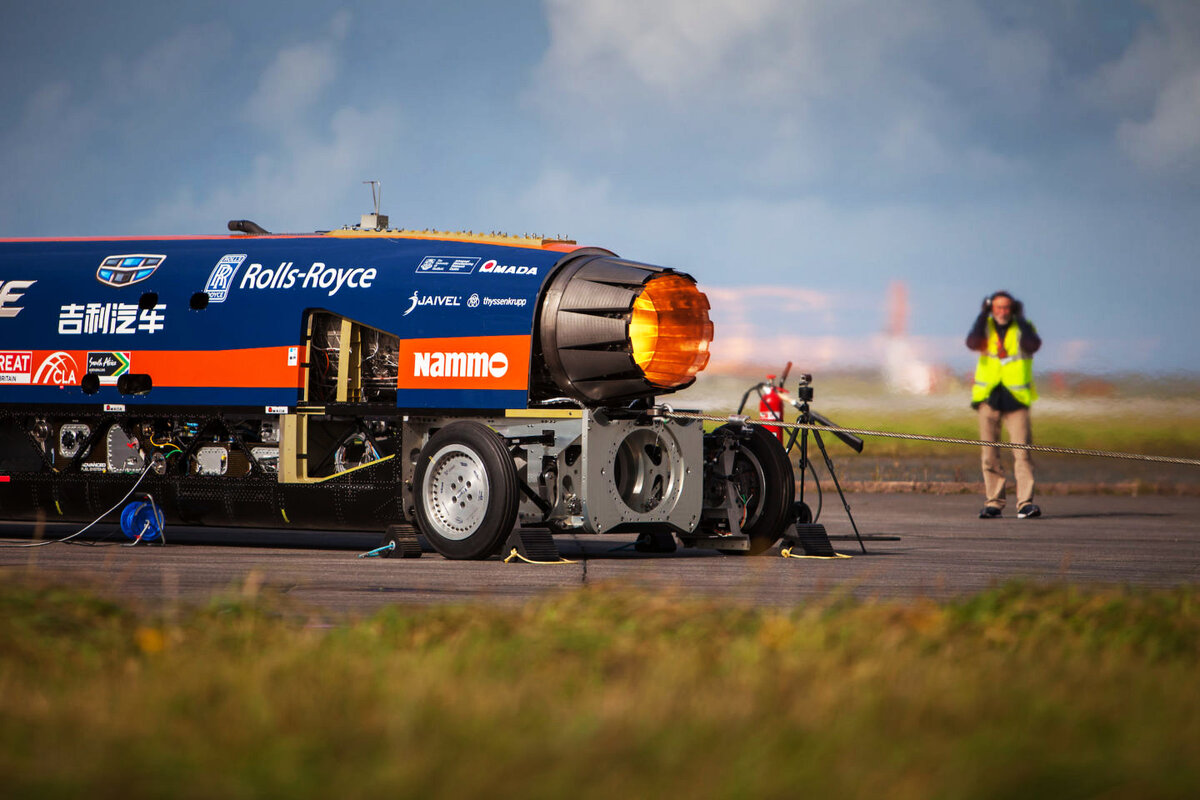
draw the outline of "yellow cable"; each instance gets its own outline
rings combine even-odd
[[[503,563],[510,563],[516,558],[528,564],[538,565],[576,564],[580,562],[565,559],[560,557],[559,561],[535,561],[521,555],[516,548],[512,548],[510,554],[504,559]]]
[[[783,558],[804,559],[818,559],[823,560],[846,559],[852,558],[852,555],[837,553],[833,556],[798,555],[794,555],[791,548],[784,548],[779,552]]]

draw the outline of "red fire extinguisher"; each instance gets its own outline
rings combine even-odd
[[[767,388],[760,392],[760,421],[783,421],[783,400],[778,392],[775,382],[776,375],[772,374],[767,376]],[[783,434],[781,427],[768,425],[765,429],[777,437],[782,444]]]

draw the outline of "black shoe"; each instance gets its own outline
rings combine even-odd
[[[1018,519],[1033,518],[1041,516],[1041,509],[1036,505],[1032,503],[1029,503],[1019,509],[1017,515]]]
[[[979,516],[981,519],[998,518],[1002,516],[1002,512],[1000,508],[992,506],[985,506],[980,512]]]

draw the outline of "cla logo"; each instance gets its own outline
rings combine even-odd
[[[238,270],[247,257],[247,254],[227,254],[221,258],[210,274],[203,291],[209,296],[209,303],[222,303],[226,300],[234,278]]]
[[[440,296],[428,295],[422,296],[419,292],[415,291],[410,300],[411,302],[409,308],[401,316],[407,316],[419,306],[445,306],[456,307],[460,305],[461,298],[457,296]]]
[[[7,306],[23,297],[24,291],[33,286],[37,281],[14,280],[5,282],[0,281],[0,318],[14,318],[22,311],[24,307]]]
[[[75,360],[69,353],[59,351],[53,353],[44,360],[35,373],[33,383],[44,385],[74,385],[78,384],[77,374],[78,370]]]
[[[153,274],[167,256],[159,254],[124,254],[105,257],[98,269],[96,275],[98,281],[106,285],[119,288],[146,280]]]

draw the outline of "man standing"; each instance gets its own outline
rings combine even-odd
[[[972,394],[972,407],[978,410],[981,441],[1000,442],[1001,425],[1007,430],[1011,443],[1031,444],[1030,406],[1038,397],[1033,383],[1032,358],[1042,344],[1034,326],[1024,318],[1022,304],[1005,291],[998,291],[984,300],[982,309],[966,339],[967,348],[980,352]],[[1005,476],[998,447],[984,447],[981,452],[986,501],[979,518],[999,518],[1006,503]],[[1042,510],[1033,503],[1034,489],[1033,463],[1029,450],[1013,450],[1017,493],[1018,518],[1039,517]]]

